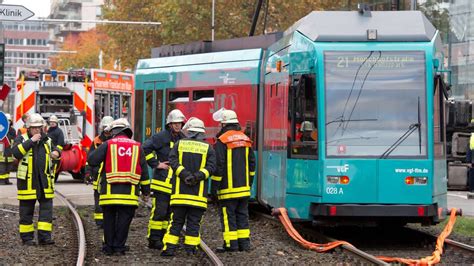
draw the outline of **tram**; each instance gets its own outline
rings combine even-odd
[[[136,73],[136,139],[141,141],[163,128],[165,115],[173,108],[180,108],[187,117],[194,116],[201,118],[206,124],[209,141],[213,141],[218,125],[212,118],[212,113],[222,107],[235,110],[243,127],[253,140],[258,160],[257,182],[253,183],[253,196],[262,204],[269,207],[286,207],[291,218],[295,220],[308,220],[320,225],[369,224],[403,224],[410,222],[434,225],[446,217],[447,197],[446,150],[444,120],[445,87],[442,79],[443,57],[439,33],[420,11],[313,11],[286,30],[282,38],[266,49],[256,49],[145,59],[138,61]]]

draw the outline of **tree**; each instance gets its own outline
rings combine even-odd
[[[105,47],[108,38],[106,34],[102,33],[98,29],[93,29],[86,32],[80,33],[76,35],[70,35],[66,37],[61,50],[68,51],[75,51],[75,53],[64,53],[59,55],[52,59],[53,68],[64,70],[71,68],[99,68],[99,55],[101,48]],[[106,67],[111,65],[110,60],[104,63]]]

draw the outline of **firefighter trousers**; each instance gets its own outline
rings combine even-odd
[[[10,170],[11,172],[13,168],[13,162],[0,162],[0,185],[6,184],[10,184],[9,178],[10,174]]]
[[[47,199],[43,198],[38,200],[39,204],[39,216],[37,226],[38,231],[37,236],[39,242],[42,242],[51,240],[52,227],[53,211],[53,199]],[[19,225],[20,236],[23,242],[31,240],[34,240],[34,229],[33,218],[36,200],[20,200],[19,203],[20,218]]]
[[[112,253],[113,252],[122,252],[126,251],[125,243],[128,237],[129,229],[131,223],[135,213],[136,206],[117,205],[106,205],[102,207],[104,220],[103,218],[104,241],[105,241],[103,249],[106,252]]]
[[[249,225],[248,202],[248,198],[241,198],[235,199],[223,200],[219,201],[219,213],[221,221],[221,227],[223,232],[224,246],[225,248],[233,250],[246,250],[250,248],[250,232]]]
[[[186,222],[186,228],[184,244],[187,251],[194,251],[200,243],[200,227],[201,221],[205,211],[205,209],[201,208],[186,206],[172,206],[171,208],[170,225],[163,239],[164,246],[163,250],[175,250],[177,247],[179,242],[179,238],[182,228]]]
[[[148,229],[148,233],[147,237],[150,242],[157,242],[157,241],[161,243],[165,234],[169,224],[170,210],[170,205],[169,207],[170,199],[170,195],[167,194],[154,192],[152,198],[152,206],[151,215],[149,221]]]
[[[99,199],[100,193],[99,195],[98,190],[94,190],[94,218],[96,225],[101,226],[103,225],[103,212],[102,208],[99,203]]]

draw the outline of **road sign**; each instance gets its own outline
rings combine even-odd
[[[6,136],[9,129],[9,121],[7,119],[6,115],[2,112],[0,112],[0,139],[2,139]]]
[[[12,5],[0,4],[0,21],[22,21],[34,16],[34,13],[30,10],[23,6],[19,5]]]

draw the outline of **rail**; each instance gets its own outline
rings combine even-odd
[[[211,248],[201,239],[200,242],[200,247],[203,251],[208,257],[215,266],[222,266],[224,265],[217,255],[213,252]],[[147,208],[151,209],[152,207],[151,203],[140,200]],[[183,228],[184,232],[186,229],[185,225]]]
[[[68,207],[72,214],[75,225],[78,231],[78,256],[76,264],[77,266],[81,266],[84,265],[85,261],[86,251],[86,242],[84,226],[80,217],[74,206],[72,204],[64,195],[57,191],[55,191],[56,195],[58,195],[60,200],[65,203],[66,206]]]

